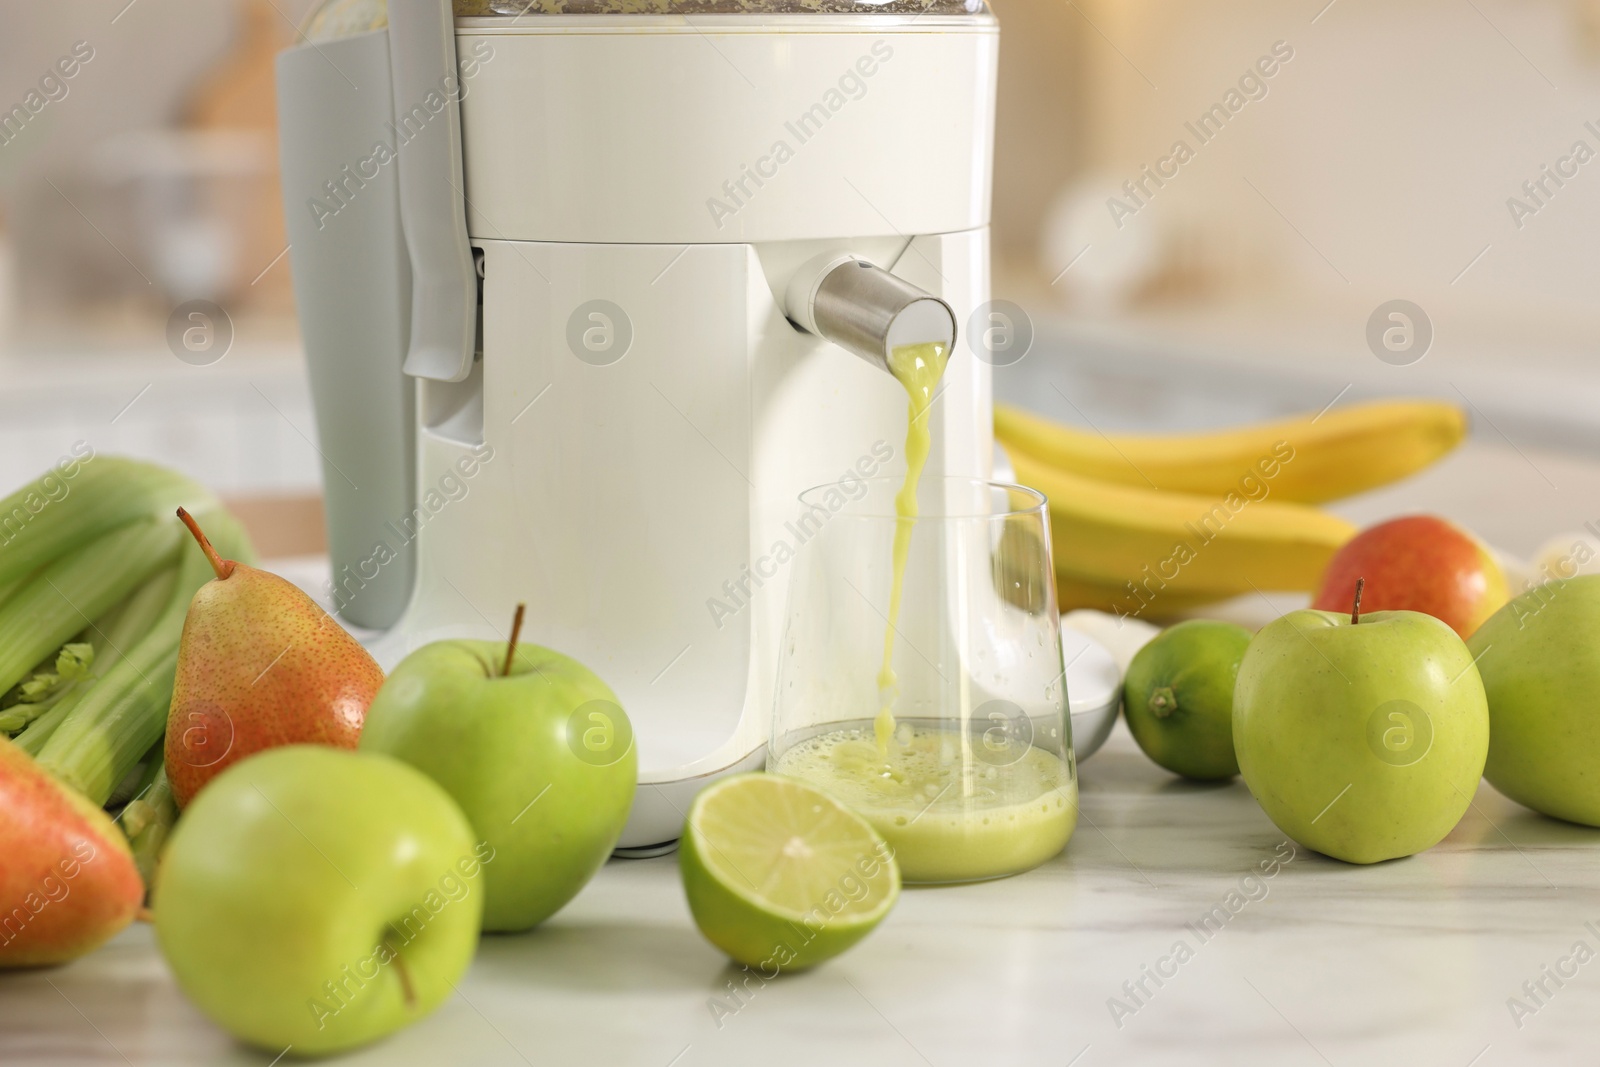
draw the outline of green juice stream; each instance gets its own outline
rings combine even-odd
[[[880,708],[874,726],[879,752],[886,755],[894,726],[893,704],[897,695],[898,680],[892,666],[892,658],[903,598],[905,572],[918,511],[917,492],[921,476],[931,449],[929,422],[933,397],[948,362],[948,347],[941,343],[895,347],[889,358],[889,369],[910,395],[906,447],[907,473],[901,489],[895,498],[896,524],[893,546],[891,587],[882,663],[878,677]]]
[[[879,708],[873,720],[813,737],[781,754],[772,770],[813,782],[834,794],[875,826],[895,852],[905,880],[915,882],[961,882],[994,877],[1029,869],[1061,852],[1075,828],[1078,802],[1076,780],[1062,756],[1026,744],[977,758],[973,735],[957,729],[895,721],[898,681],[892,662],[903,598],[905,573],[918,512],[917,488],[931,449],[930,407],[950,354],[944,343],[902,346],[891,352],[890,369],[910,397],[906,445],[907,475],[897,498],[890,595],[881,669],[878,675]]]

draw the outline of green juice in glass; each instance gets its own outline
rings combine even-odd
[[[875,717],[812,737],[779,755],[771,769],[826,788],[875,826],[893,849],[905,881],[930,883],[974,881],[1024,871],[1049,859],[1065,848],[1077,821],[1078,792],[1069,757],[1029,745],[1007,742],[996,749],[984,739],[987,722],[972,722],[970,730],[895,720],[898,681],[892,662],[912,534],[917,519],[917,486],[931,449],[930,408],[949,356],[947,345],[936,343],[895,348],[889,367],[910,395],[906,479],[897,497],[890,598],[881,669],[878,676],[880,706]]]
[[[920,728],[903,721],[896,726],[887,756],[880,755],[871,725],[835,730],[810,739],[784,752],[773,769],[823,787],[871,823],[893,849],[905,881],[934,883],[982,880],[1026,870],[1050,859],[1064,849],[1076,825],[1078,798],[1076,781],[1059,755],[1034,746],[1015,746],[991,763],[961,750],[974,747],[960,731],[944,728]]]

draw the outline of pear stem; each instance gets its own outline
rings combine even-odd
[[[1353,608],[1351,618],[1351,625],[1357,625],[1360,621],[1360,606],[1365,584],[1365,578],[1358,578],[1355,590]]]
[[[525,603],[519,603],[516,610],[503,669],[501,673],[502,677],[510,676],[524,619],[526,607]]]
[[[221,558],[205,535],[196,521],[184,508],[178,507],[176,514],[193,535],[212,566],[218,580],[225,580],[231,576],[235,567],[235,562]]]

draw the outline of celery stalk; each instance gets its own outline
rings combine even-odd
[[[182,528],[173,520],[142,520],[112,531],[82,549],[53,562],[7,603],[0,615],[0,692],[10,691],[44,657],[125,598],[177,555]]]
[[[170,565],[152,577],[126,599],[95,620],[86,633],[87,638],[95,647],[95,658],[91,670],[92,677],[102,677],[121,657],[120,649],[129,648],[148,632],[165,609],[173,594],[180,571],[179,561],[175,557]]]
[[[50,653],[25,674],[24,681],[19,683],[10,690],[0,694],[0,710],[9,710],[15,705],[24,701],[26,682],[38,679],[50,672],[61,652],[59,648]]]
[[[126,806],[120,820],[129,840],[135,864],[144,882],[148,897],[163,847],[179,814],[173,793],[163,765],[158,761],[156,774],[149,788]]]
[[[40,751],[37,762],[101,807],[143,752],[161,736],[171,698],[179,644],[170,634],[158,630],[141,642],[106,676],[77,701]]]
[[[120,810],[133,800],[143,795],[151,786],[164,761],[164,745],[162,740],[158,740],[138,760],[113,790],[105,805],[108,810]]]
[[[16,745],[32,756],[37,757],[46,743],[76,705],[90,689],[85,683],[76,686],[40,716],[32,721],[22,732],[12,739]]]
[[[35,758],[72,708],[98,679],[103,677],[123,658],[118,649],[131,648],[154,626],[172,597],[179,574],[179,565],[175,562],[149,580],[129,597],[95,621],[84,635],[94,649],[94,659],[87,679],[82,680],[30,723],[13,741]]]
[[[0,501],[0,590],[46,565],[135,520],[169,517],[180,504],[192,511],[216,507],[214,499],[205,489],[181,474],[146,463],[119,457],[79,454]]]
[[[38,755],[38,763],[101,806],[144,753],[162,737],[171,699],[183,624],[194,593],[215,575],[199,546],[191,542],[183,548],[178,578],[165,607],[146,634],[130,647],[122,648],[122,659],[80,699],[53,732]],[[247,540],[235,519],[220,509],[201,518],[219,552],[235,559],[251,555]]]
[[[14,734],[45,711],[71,689],[75,683],[90,676],[95,650],[93,644],[76,639],[69,642],[33,670],[30,677],[0,699],[0,732]]]
[[[137,779],[129,792],[115,818],[130,840],[139,833],[152,813],[142,802],[164,771],[164,758],[163,745],[158,744],[145,754]],[[115,800],[109,807],[116,807]]]
[[[0,711],[0,734],[13,735],[21,732],[69,696],[79,686],[79,681],[68,681],[62,683],[44,699],[28,702],[20,702]]]

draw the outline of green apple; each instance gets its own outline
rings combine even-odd
[[[571,900],[601,867],[616,844],[630,813],[637,779],[637,758],[630,725],[613,692],[582,663],[538,646],[518,646],[509,674],[502,673],[508,659],[506,645],[459,640],[434,643],[411,654],[391,673],[368,710],[359,748],[396,756],[424,772],[457,799],[479,836],[495,848],[496,860],[486,871],[485,931],[521,931],[544,921]]]
[[[1513,600],[1483,624],[1468,643],[1476,656],[1488,697],[1491,722],[1489,753],[1484,776],[1507,797],[1545,814],[1586,825],[1600,826],[1600,597],[1600,576],[1590,575],[1542,585]]]
[[[1466,645],[1445,622],[1412,611],[1385,611],[1359,616],[1307,610],[1288,614],[1263,629],[1251,643],[1240,666],[1233,707],[1233,738],[1241,773],[1253,795],[1276,825],[1301,845],[1350,863],[1370,863],[1415,854],[1441,841],[1466,811],[1481,777],[1489,745],[1489,718],[1484,689]]]
[[[154,891],[154,921],[161,949],[186,994],[221,1027],[270,1053],[325,1054],[366,1044],[422,1017],[448,998],[475,954],[484,895],[481,870],[494,859],[450,797],[433,782],[398,760],[309,745],[273,749],[241,761],[214,779],[184,812],[158,869]]]

